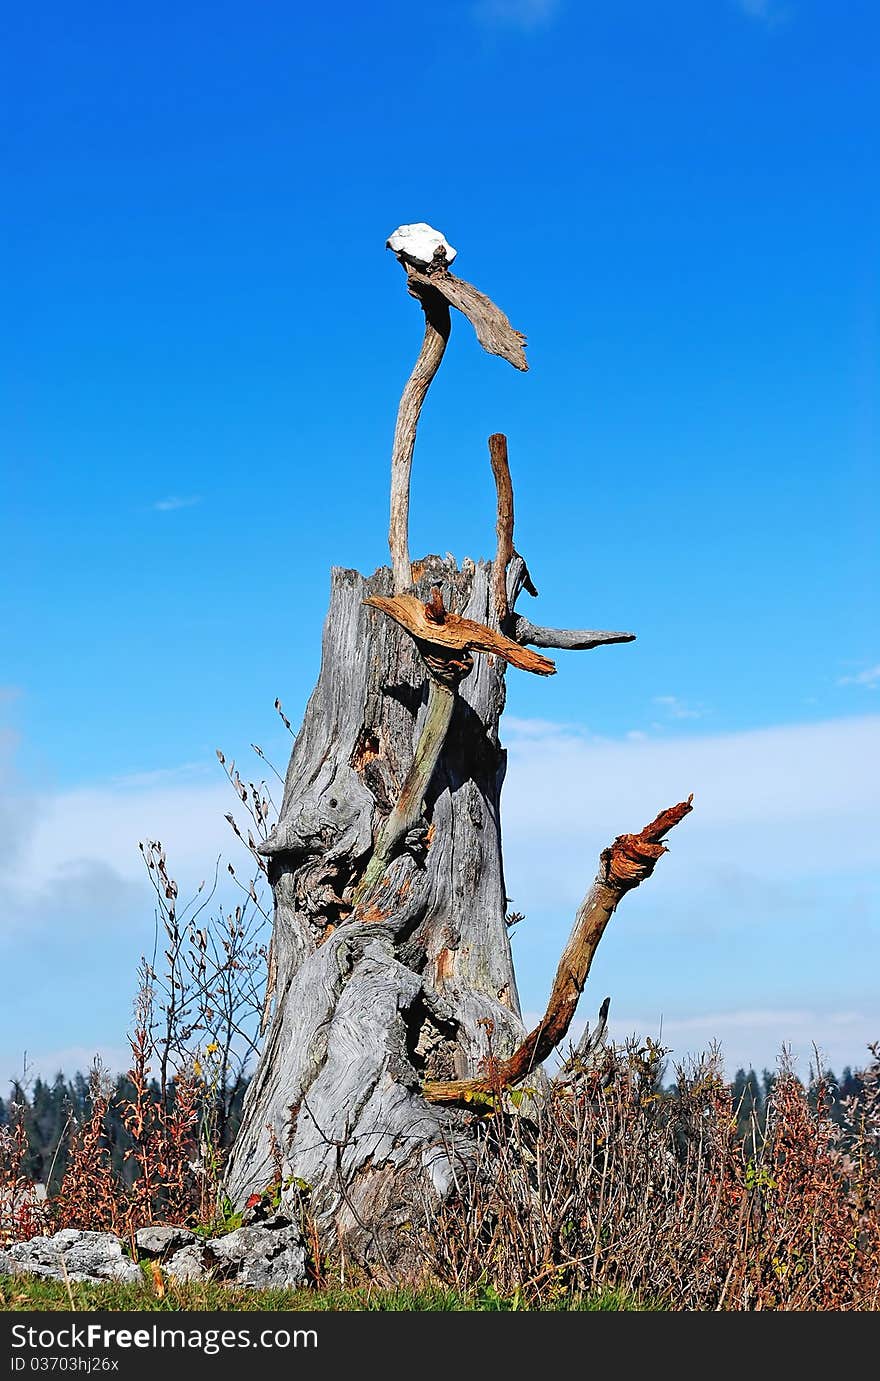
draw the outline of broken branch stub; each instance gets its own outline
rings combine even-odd
[[[663,811],[638,834],[621,835],[601,854],[598,874],[578,911],[569,940],[562,954],[544,1017],[508,1059],[496,1062],[484,1078],[449,1081],[429,1081],[423,1085],[423,1096],[430,1102],[465,1106],[477,1096],[497,1094],[521,1081],[559,1045],[570,1027],[597,948],[606,927],[622,897],[649,877],[666,848],[661,839],[692,810],[692,797]]]
[[[610,1004],[610,997],[606,997],[600,1007],[596,1026],[591,1030],[588,1022],[577,1045],[563,1069],[557,1077],[556,1082],[561,1085],[572,1084],[597,1065],[606,1049],[605,1042]]]
[[[507,631],[514,640],[522,644],[565,650],[588,650],[601,645],[634,641],[636,637],[634,633],[619,631],[558,629],[536,625],[523,615],[513,612],[509,619]],[[525,560],[514,548],[506,575],[506,593],[509,610],[514,611],[518,596],[524,588],[534,598],[538,594]]]
[[[495,433],[488,438],[490,460],[496,485],[497,503],[496,532],[497,536],[496,557],[493,566],[493,595],[496,615],[501,629],[505,628],[509,615],[509,606],[507,586],[507,571],[514,554],[513,540],[514,532],[514,501],[512,481],[509,467],[507,437],[503,434]]]
[[[437,650],[435,654],[442,658],[444,652],[481,652],[498,656],[520,669],[542,675],[555,675],[556,667],[552,661],[526,648],[487,626],[443,610],[442,620],[438,619],[436,609],[423,603],[416,595],[403,593],[390,597],[372,595],[363,602],[369,606],[379,610],[392,618],[410,633],[420,645],[427,644]]]
[[[513,618],[512,630],[514,639],[521,644],[530,644],[534,646],[564,650],[589,650],[598,646],[624,643],[634,641],[636,637],[635,633],[616,631],[555,629],[536,625],[524,616],[517,614]]]

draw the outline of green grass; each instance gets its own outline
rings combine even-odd
[[[209,1283],[179,1284],[166,1280],[162,1297],[146,1277],[143,1285],[64,1283],[33,1277],[0,1275],[0,1312],[28,1311],[140,1311],[149,1312],[210,1311],[377,1311],[386,1312],[463,1311],[521,1311],[530,1308],[521,1299],[500,1297],[491,1287],[466,1297],[440,1288],[381,1290],[371,1288],[307,1290],[246,1290]],[[646,1311],[659,1309],[658,1305],[641,1303],[621,1293],[607,1292],[598,1296],[561,1297],[532,1307],[543,1311]]]

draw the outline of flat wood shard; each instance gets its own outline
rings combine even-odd
[[[557,668],[553,662],[484,625],[443,610],[432,596],[432,604],[426,605],[415,595],[405,593],[390,597],[375,595],[368,597],[363,603],[388,615],[409,632],[415,639],[449,651],[472,652],[476,651],[499,656],[509,663],[523,670],[546,676],[555,674]]]
[[[418,291],[433,287],[448,302],[469,319],[483,348],[488,352],[503,358],[517,369],[524,372],[529,369],[525,354],[526,336],[513,328],[505,313],[490,299],[472,284],[451,274],[441,266],[431,273],[420,272],[407,265],[408,285],[414,296],[420,295]]]

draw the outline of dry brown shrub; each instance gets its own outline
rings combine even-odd
[[[880,1285],[880,1060],[862,1075],[866,1091],[842,1128],[830,1116],[828,1090],[819,1078],[806,1090],[784,1062],[769,1099],[766,1130],[755,1125],[744,1139],[737,1131],[737,1111],[715,1055],[678,1074],[672,1091],[662,1091],[659,1081],[663,1050],[629,1045],[567,1085],[556,1086],[518,1111],[497,1107],[483,1121],[478,1165],[461,1183],[455,1200],[437,1213],[423,1248],[428,1275],[462,1291],[490,1286],[501,1294],[545,1300],[574,1292],[620,1290],[675,1310],[853,1310],[877,1308]]]
[[[24,1168],[28,1153],[28,1140],[24,1122],[24,1109],[13,1102],[11,1109],[13,1118],[8,1126],[0,1126],[0,1247],[11,1241],[25,1240],[42,1231],[43,1217],[43,1206],[37,1198],[34,1184],[25,1173]]]

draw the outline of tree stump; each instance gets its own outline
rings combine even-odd
[[[539,627],[515,611],[519,593],[537,594],[525,563],[513,546],[514,508],[505,436],[495,433],[488,442],[498,498],[495,562],[456,564],[433,555],[412,566],[407,548],[410,476],[419,411],[447,346],[451,305],[468,317],[484,347],[525,371],[524,338],[489,298],[448,271],[455,252],[439,232],[421,224],[401,227],[390,239],[425,315],[425,339],[400,402],[392,452],[389,544],[393,563],[367,579],[351,569],[333,569],[320,675],[291,754],[278,823],[263,845],[275,906],[268,1029],[227,1170],[227,1191],[237,1206],[274,1184],[293,1202],[305,1184],[324,1245],[337,1244],[388,1274],[419,1263],[403,1225],[416,1224],[457,1185],[475,1159],[474,1110],[502,1099],[507,1089],[525,1080],[542,1087],[541,1064],[566,1035],[603,931],[622,897],[648,877],[665,849],[662,839],[691,809],[690,799],[664,811],[638,834],[621,836],[600,856],[598,873],[579,910],[540,1024],[525,1034],[509,944],[499,805],[507,760],[499,739],[507,663],[525,672],[552,675],[555,663],[526,647],[585,649],[633,640],[633,633]]]
[[[351,901],[381,825],[391,812],[407,776],[427,711],[427,676],[413,640],[398,624],[363,603],[371,595],[391,595],[391,571],[383,568],[367,581],[355,571],[335,568],[320,673],[291,755],[278,825],[264,846],[275,900],[275,1006],[229,1165],[228,1193],[238,1203],[273,1181],[280,1152],[283,1179],[294,1177],[312,1186],[312,1206],[325,1226],[369,1257],[379,1224],[388,1254],[397,1224],[418,1217],[427,1194],[441,1198],[449,1191],[458,1158],[472,1155],[467,1113],[425,1103],[422,1082],[475,1077],[490,1051],[509,1055],[524,1036],[509,940],[501,845],[500,798],[506,763],[497,732],[505,698],[504,661],[481,655],[460,687],[446,740],[425,799],[424,823],[410,832],[360,916]],[[428,601],[432,586],[440,586],[446,606],[484,625],[491,620],[492,564],[456,566],[432,556],[418,566],[417,591]]]

